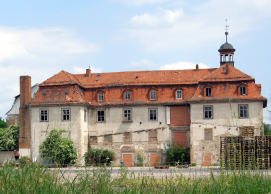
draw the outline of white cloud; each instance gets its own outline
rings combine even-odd
[[[196,68],[196,64],[191,62],[176,62],[178,63],[168,64],[164,65],[160,67],[160,70],[173,70],[188,69],[194,69]],[[202,69],[211,68],[202,63],[197,64],[199,65],[199,69]]]
[[[102,71],[102,67],[98,67],[98,68],[91,66],[88,67],[84,69],[84,68],[76,66],[74,66],[73,69],[74,73],[78,74],[83,73],[85,73],[87,68],[90,68],[92,74],[93,73],[101,73]]]
[[[271,12],[268,10],[271,6],[271,1],[263,0],[258,1],[254,0],[238,0],[234,1],[222,0],[220,1],[214,0],[201,3],[184,5],[183,7],[175,10],[165,10],[158,8],[158,13],[147,13],[134,15],[130,20],[130,27],[127,29],[129,34],[143,44],[148,51],[157,50],[163,50],[175,48],[182,49],[193,48],[221,40],[223,33],[225,24],[224,22],[227,17],[230,28],[229,31],[229,40],[236,35],[243,33],[243,32],[265,27],[265,24],[270,21]]]
[[[117,0],[117,1],[125,3],[131,5],[141,6],[145,4],[151,4],[162,3],[170,0]]]
[[[80,39],[76,34],[64,29],[56,27],[44,28],[45,29],[29,28],[15,28],[3,26],[0,26],[0,82],[3,83],[0,89],[0,117],[6,117],[5,114],[11,107],[15,96],[19,94],[19,76],[24,75],[30,75],[32,80],[32,86],[36,83],[40,83],[57,73],[63,69],[66,70],[70,69],[67,64],[76,56],[94,53],[99,51],[99,47],[87,40]]]

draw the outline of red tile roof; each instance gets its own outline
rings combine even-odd
[[[219,68],[206,69],[174,70],[148,71],[131,71],[127,72],[97,73],[91,73],[89,77],[84,74],[72,74],[62,71],[40,84],[40,88],[35,98],[31,102],[32,105],[47,104],[70,104],[87,103],[95,106],[114,105],[152,104],[166,104],[171,105],[184,104],[201,101],[218,100],[247,100],[264,101],[266,105],[266,98],[262,97],[259,90],[260,86],[255,84],[253,78],[230,65],[224,65]],[[248,95],[242,96],[238,94],[238,86],[244,82],[247,86]],[[150,101],[148,93],[153,87],[157,90],[157,101]],[[204,97],[204,89],[207,83],[212,86],[212,97]],[[129,101],[124,100],[123,93],[128,87],[132,92],[133,99]],[[183,99],[179,100],[175,100],[175,92],[178,88],[183,90]],[[97,102],[97,96],[100,89],[104,91],[105,98],[103,102]],[[48,91],[46,95],[42,94],[44,90]],[[67,89],[69,94],[64,94]]]

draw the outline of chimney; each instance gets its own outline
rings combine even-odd
[[[30,112],[29,103],[31,100],[31,77],[29,76],[20,76],[20,99],[19,118],[19,124],[20,122],[19,129],[19,152],[20,156],[26,156],[31,157],[30,144],[30,127],[31,123],[30,118]]]
[[[91,71],[89,67],[87,70],[86,68],[86,77],[90,77]]]
[[[261,95],[261,84],[255,84],[257,88],[257,89]]]
[[[199,68],[198,64],[196,64],[196,70],[198,73]]]

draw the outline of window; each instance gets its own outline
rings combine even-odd
[[[176,93],[176,99],[182,99],[182,90],[177,90]]]
[[[205,89],[206,95],[206,97],[211,97],[211,88],[210,87],[206,87]]]
[[[131,132],[125,132],[123,133],[124,143],[132,143],[132,136]]]
[[[131,92],[129,91],[125,91],[125,100],[131,100]]]
[[[150,93],[150,100],[156,100],[156,90],[151,90]]]
[[[70,109],[62,109],[62,121],[69,121],[70,119]]]
[[[48,121],[49,120],[48,117],[48,110],[40,110],[40,121]]]
[[[100,122],[104,122],[105,120],[105,111],[103,110],[98,110],[97,113],[97,121]]]
[[[204,106],[204,118],[207,119],[212,119],[213,117],[213,106]]]
[[[210,140],[213,140],[213,132],[212,128],[207,128],[205,129],[204,130],[204,140],[208,140],[206,141]]]
[[[92,144],[97,144],[98,142],[98,133],[95,131],[90,131],[89,134],[89,143]]]
[[[157,109],[149,109],[149,120],[154,121],[158,120],[157,119]]]
[[[149,131],[149,142],[155,143],[158,142],[157,135],[157,131],[155,130],[151,131]]]
[[[86,122],[87,114],[87,110],[85,108],[84,110],[84,122]]]
[[[240,95],[246,95],[246,86],[240,86]]]
[[[132,121],[132,113],[131,109],[124,109],[124,121]]]
[[[242,118],[248,118],[248,105],[239,105],[239,117]]]
[[[98,93],[98,101],[104,101],[104,93]]]

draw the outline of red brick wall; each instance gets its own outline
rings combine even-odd
[[[18,124],[19,120],[19,116],[8,116],[7,119],[7,125],[8,129],[11,125],[15,125]]]
[[[170,125],[173,126],[185,126],[190,125],[190,114],[189,112],[190,106],[173,106],[171,107],[170,108]]]
[[[22,148],[30,148],[30,110],[28,104],[30,102],[31,98],[31,77],[29,76],[20,76],[20,103],[19,116],[20,130],[19,145],[19,149]]]

